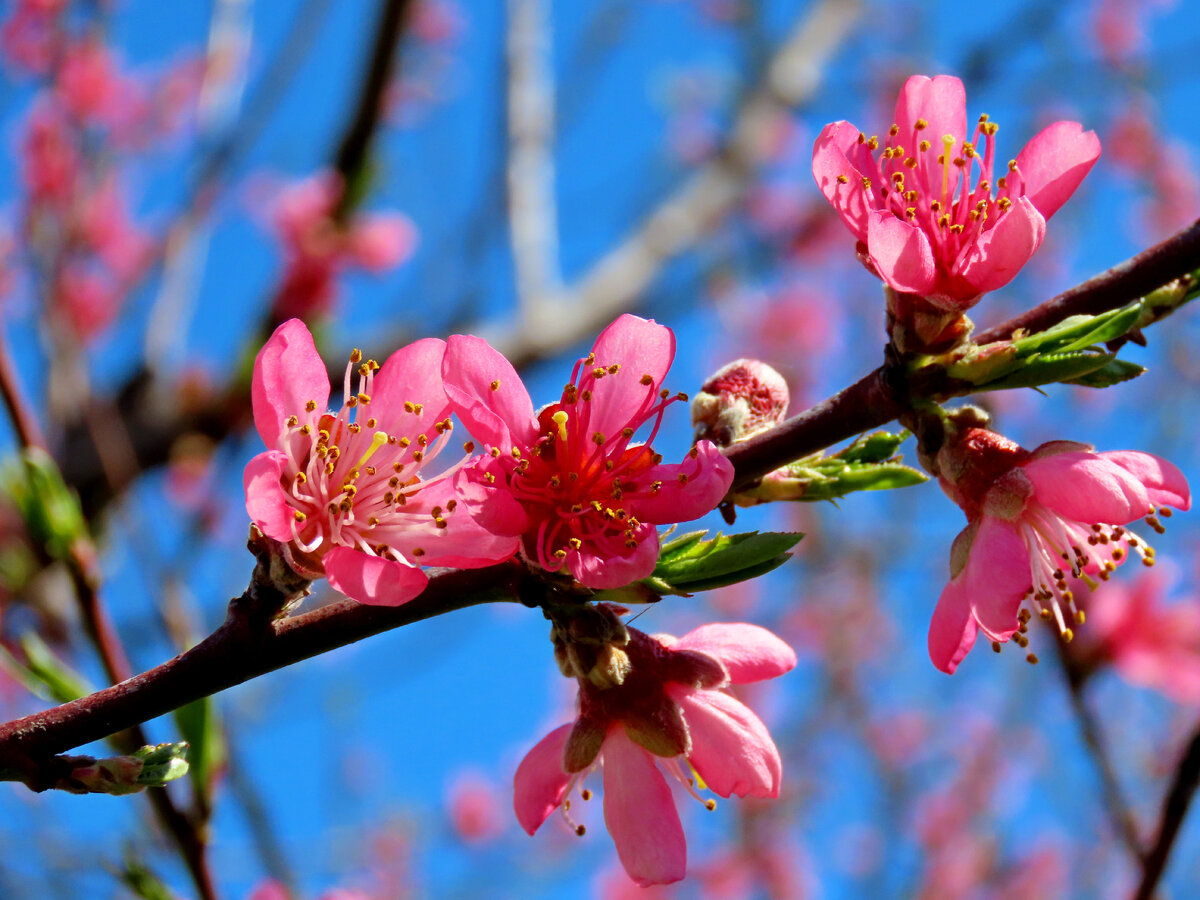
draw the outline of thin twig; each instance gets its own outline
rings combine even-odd
[[[1155,841],[1144,857],[1142,879],[1134,895],[1134,900],[1151,900],[1164,873],[1169,856],[1197,789],[1200,785],[1200,727],[1197,727],[1178,765],[1171,785],[1164,799]]]

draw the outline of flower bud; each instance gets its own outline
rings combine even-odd
[[[751,359],[738,359],[721,368],[707,380],[692,402],[692,418],[696,440],[707,439],[720,446],[728,446],[774,426],[784,419],[789,402],[789,390],[782,375],[766,363]]]

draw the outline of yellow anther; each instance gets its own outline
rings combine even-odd
[[[490,390],[495,391],[500,390],[501,382],[498,378],[490,383]]]
[[[357,348],[352,349],[349,359],[351,363],[355,364],[359,363],[362,359],[362,352]]]
[[[845,174],[839,174],[836,179],[838,183],[843,184],[847,184],[849,179]],[[643,376],[643,383],[647,384],[652,382],[644,380],[649,376]]]
[[[306,402],[306,410],[310,412],[315,411],[317,405],[314,400],[310,400]]]

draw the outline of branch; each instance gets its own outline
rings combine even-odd
[[[1194,734],[1176,770],[1172,784],[1164,799],[1155,842],[1144,858],[1142,879],[1134,896],[1134,900],[1151,900],[1164,873],[1170,853],[1195,793],[1200,783],[1200,727]]]
[[[862,5],[856,0],[824,0],[793,30],[769,64],[763,83],[751,93],[725,143],[710,161],[644,219],[627,238],[598,261],[573,285],[549,299],[554,307],[571,313],[542,318],[534,329],[524,317],[502,331],[479,333],[518,367],[557,348],[568,346],[595,334],[617,314],[631,307],[667,261],[686,250],[735,207],[769,144],[772,127],[778,116],[809,100],[819,87],[821,72],[859,16]]]

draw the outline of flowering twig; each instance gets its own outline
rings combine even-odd
[[[1134,900],[1151,900],[1164,873],[1169,855],[1196,791],[1200,784],[1200,727],[1192,737],[1177,768],[1170,788],[1164,798],[1155,842],[1144,856],[1141,881],[1134,896]]]

